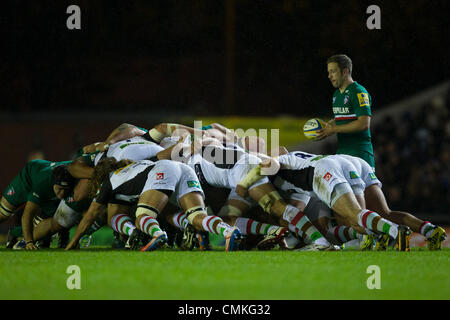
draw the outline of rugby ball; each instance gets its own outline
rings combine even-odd
[[[306,138],[311,140],[315,140],[318,135],[317,131],[320,130],[325,127],[325,122],[322,120],[318,118],[312,118],[314,119],[310,119],[304,124],[303,128],[303,132]]]

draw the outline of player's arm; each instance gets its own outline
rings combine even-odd
[[[235,190],[238,195],[244,198],[247,196],[248,190],[253,184],[265,177],[275,175],[279,171],[281,166],[277,159],[264,155],[264,160],[256,166],[250,170],[248,174],[238,183]]]
[[[346,124],[340,125],[336,125],[335,122],[328,122],[324,128],[318,131],[318,135],[316,140],[320,140],[333,134],[338,133],[350,133],[364,131],[370,129],[370,116],[366,115],[360,115],[357,119]]]
[[[87,163],[83,157],[80,157],[70,163],[68,169],[69,173],[74,177],[80,179],[89,179],[93,177],[94,172],[94,168]]]
[[[135,126],[127,123],[123,123],[118,127],[113,130],[107,138],[106,137],[105,143],[109,145],[116,143],[116,142],[132,138],[137,136],[141,136],[145,134],[147,132]]]
[[[106,210],[106,205],[102,204],[92,201],[92,202],[88,210],[82,219],[77,227],[76,231],[70,242],[66,247],[65,250],[69,250],[77,248],[79,241],[83,235],[87,232],[90,227],[101,213]]]
[[[149,138],[153,141],[159,144],[165,137],[174,136],[184,136],[188,134],[195,135],[202,137],[204,131],[187,126],[179,124],[173,123],[160,123],[151,129],[148,133]]]
[[[25,250],[37,250],[38,248],[34,245],[33,230],[33,220],[35,216],[39,215],[41,209],[38,204],[31,201],[28,201],[25,206],[22,217],[21,221],[24,238],[26,245]]]

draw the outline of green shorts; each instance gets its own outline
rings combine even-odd
[[[19,173],[7,187],[3,195],[6,200],[12,205],[17,208],[29,201],[28,195],[32,191],[25,185]],[[41,208],[43,216],[48,217],[53,216],[59,204],[60,200],[53,200],[47,201],[43,204],[38,204]]]
[[[345,154],[353,156],[358,157],[366,161],[374,170],[375,172],[375,161],[374,156],[373,154],[369,152],[364,150],[346,149],[338,149],[336,153],[337,154]]]

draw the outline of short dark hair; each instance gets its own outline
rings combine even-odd
[[[341,71],[346,68],[349,70],[349,74],[351,75],[352,71],[352,61],[347,55],[343,54],[337,54],[332,56],[327,59],[327,64],[332,63],[337,63],[338,66]]]

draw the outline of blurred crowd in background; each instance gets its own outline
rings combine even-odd
[[[374,149],[376,156],[376,167],[377,173],[384,185],[384,189],[390,203],[393,208],[414,212],[429,213],[449,213],[450,201],[450,100],[448,95],[447,99],[437,104],[427,104],[422,107],[419,113],[413,116],[409,113],[405,113],[400,119],[395,120],[388,116],[372,129]]]

